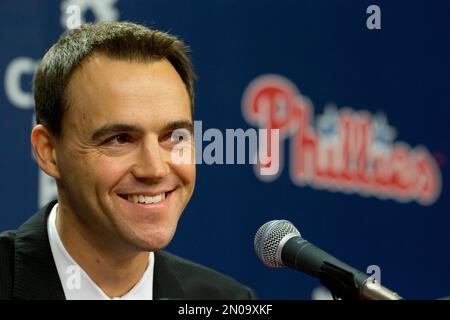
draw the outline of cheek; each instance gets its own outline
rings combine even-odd
[[[196,174],[196,168],[195,164],[186,164],[184,165],[176,165],[174,169],[178,176],[186,187],[192,192],[193,189],[195,184]]]
[[[83,192],[83,190],[92,192],[92,189],[97,189],[96,191],[110,190],[115,184],[117,184],[127,171],[126,161],[115,157],[114,159],[103,156],[84,155],[78,154],[72,156],[63,163],[66,164],[62,166],[62,180],[65,180],[69,183],[77,185],[79,189]]]
[[[189,146],[190,154],[190,160],[189,164],[180,165],[180,172],[181,170],[183,176],[185,176],[187,180],[192,181],[193,185],[195,183],[196,171],[195,153],[195,149],[196,151],[194,138],[193,135],[191,138],[191,142]]]
[[[120,182],[123,177],[125,176],[128,171],[129,167],[126,161],[122,159],[114,158],[116,159],[98,159],[90,164],[91,168],[90,171],[95,179],[95,183],[97,186],[110,189]]]

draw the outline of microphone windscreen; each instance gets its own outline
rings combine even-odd
[[[300,232],[296,228],[292,223],[286,220],[272,220],[262,225],[255,234],[254,243],[254,248],[259,259],[268,267],[283,267],[284,265],[277,256],[281,243],[286,236],[301,236]]]

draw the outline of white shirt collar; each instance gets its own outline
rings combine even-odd
[[[52,209],[48,218],[47,227],[50,245],[52,253],[65,296],[67,300],[133,300],[152,300],[153,296],[154,255],[151,251],[149,255],[149,263],[147,268],[139,282],[127,293],[124,296],[111,299],[102,291],[82,268],[77,264],[66,250],[59,236],[56,226],[56,221],[58,202]]]

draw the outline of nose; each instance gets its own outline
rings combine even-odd
[[[151,180],[159,180],[163,178],[169,174],[170,168],[167,160],[167,156],[165,151],[160,145],[157,138],[149,141],[142,141],[143,143],[139,146],[135,163],[132,168],[132,173],[137,179],[142,180],[146,179]]]

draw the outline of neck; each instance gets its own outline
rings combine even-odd
[[[56,220],[56,227],[60,238],[65,248],[71,256],[89,276],[102,290],[108,297],[118,297],[122,296],[132,289],[135,285],[142,277],[148,265],[149,253],[136,250],[128,250],[114,239],[102,239],[97,232],[88,229],[80,220],[76,215],[70,212],[59,205]]]

